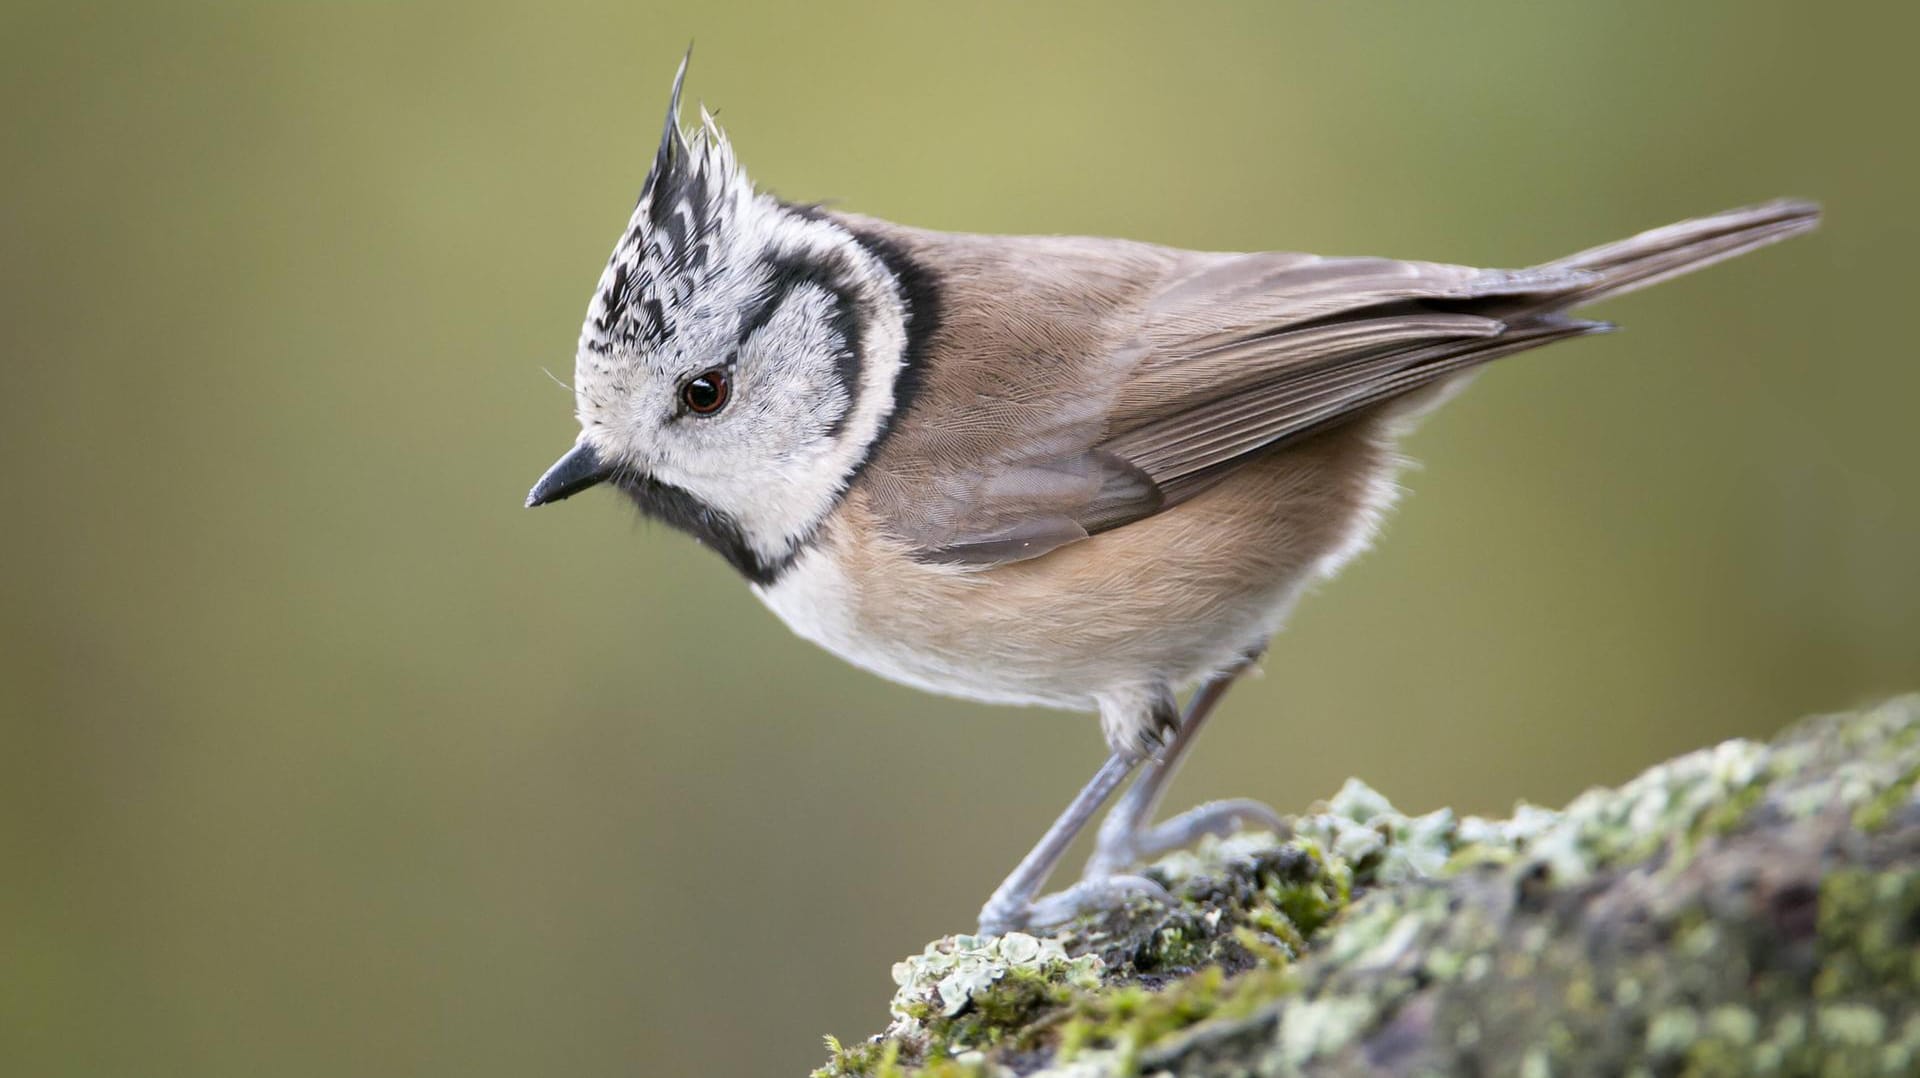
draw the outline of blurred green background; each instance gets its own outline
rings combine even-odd
[[[1297,808],[1359,772],[1406,807],[1501,811],[1519,797],[1554,803],[1679,751],[1920,684],[1920,369],[1909,319],[1919,283],[1913,8],[1778,3],[1197,5],[92,4],[7,2],[0,17],[0,451],[6,464],[0,589],[0,1071],[10,1075],[798,1075],[821,1059],[820,1033],[860,1036],[883,1024],[890,961],[959,928],[1103,753],[1090,719],[941,701],[869,678],[792,637],[715,558],[602,495],[527,514],[523,491],[574,436],[564,379],[588,295],[643,176],[675,62],[698,39],[688,96],[715,106],[761,185],[934,228],[1115,234],[1199,248],[1280,248],[1524,265],[1677,218],[1789,193],[1826,202],[1822,233],[1607,306],[1629,332],[1503,363],[1414,437],[1410,493],[1379,547],[1301,609],[1258,680],[1235,692],[1178,785],[1175,801],[1248,794]]]

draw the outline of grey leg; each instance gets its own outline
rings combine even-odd
[[[1117,875],[1040,898],[1035,896],[1073,840],[1138,763],[1138,759],[1117,752],[1111,756],[982,908],[979,925],[981,934],[999,934],[1018,929],[1063,923],[1089,909],[1109,906],[1130,895],[1143,894],[1165,899],[1165,890],[1148,880]]]
[[[1115,877],[1129,866],[1190,845],[1209,834],[1222,835],[1250,827],[1280,830],[1285,826],[1279,814],[1259,802],[1243,799],[1208,802],[1154,827],[1148,823],[1176,769],[1201,728],[1235,679],[1259,659],[1257,651],[1235,666],[1211,678],[1196,690],[1174,735],[1158,758],[1149,762],[1142,774],[1103,821],[1098,833],[1095,850],[1083,874],[1083,882]]]

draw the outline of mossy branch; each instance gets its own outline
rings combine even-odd
[[[1590,791],[1559,812],[1522,805],[1509,820],[1403,815],[1358,781],[1291,824],[1289,836],[1241,835],[1163,860],[1150,871],[1181,900],[1177,909],[1141,905],[1077,924],[1054,938],[949,936],[896,966],[892,1023],[882,1035],[834,1052],[815,1078],[1187,1075],[1908,1075],[1920,1072],[1920,695],[1859,713],[1808,719],[1767,745],[1737,740],[1675,759],[1616,789]]]

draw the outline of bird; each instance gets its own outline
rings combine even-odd
[[[1398,489],[1399,437],[1492,360],[1613,328],[1573,311],[1814,229],[1820,207],[1788,198],[1680,222],[1525,269],[1494,269],[1384,258],[1192,251],[1121,239],[940,233],[776,196],[755,187],[710,112],[684,131],[679,120],[690,49],[674,77],[665,125],[635,207],[590,300],[574,362],[575,443],[532,487],[526,505],[546,506],[601,484],[718,553],[795,633],[860,668],[923,690],[984,702],[1072,709],[1098,715],[1107,759],[980,909],[981,933],[1048,929],[1128,902],[1169,900],[1138,866],[1207,836],[1284,825],[1273,809],[1251,799],[1213,802],[1153,824],[1166,784],[1233,680],[1258,660],[1304,590],[1336,573],[1371,542]],[[1042,894],[1068,846],[1132,777],[1104,819],[1079,882]]]

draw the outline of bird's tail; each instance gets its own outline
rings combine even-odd
[[[1591,276],[1554,298],[1554,308],[1567,309],[1622,294],[1681,275],[1814,229],[1820,220],[1820,206],[1803,200],[1782,199],[1667,225],[1555,261],[1539,269],[1568,271]]]

